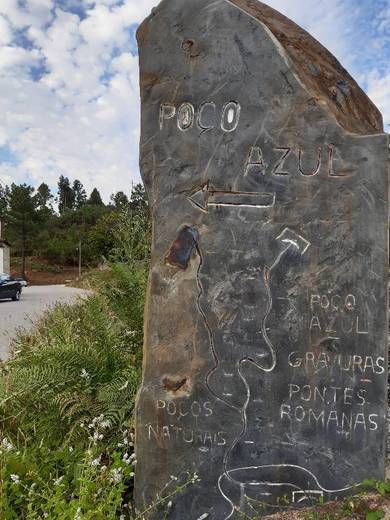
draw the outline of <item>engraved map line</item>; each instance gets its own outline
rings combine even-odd
[[[352,486],[337,490],[327,490],[321,486],[316,476],[309,470],[301,466],[286,464],[281,464],[236,468],[231,470],[227,469],[228,459],[234,448],[245,435],[247,428],[247,408],[249,404],[251,395],[250,387],[241,371],[242,364],[248,362],[265,372],[272,372],[276,365],[276,356],[275,349],[268,335],[266,325],[273,306],[273,301],[270,280],[271,274],[289,249],[294,248],[304,256],[311,244],[304,238],[286,227],[276,239],[289,245],[277,256],[271,267],[265,266],[263,272],[263,280],[268,294],[268,307],[261,325],[262,334],[271,354],[272,362],[269,368],[263,367],[250,358],[244,358],[237,362],[237,371],[245,386],[247,393],[246,402],[242,408],[233,405],[215,393],[212,389],[209,382],[212,375],[218,368],[220,361],[215,346],[213,332],[201,303],[201,299],[204,294],[204,289],[200,277],[204,261],[202,253],[198,243],[196,243],[196,249],[200,259],[196,277],[196,281],[198,288],[197,307],[204,321],[209,338],[209,342],[215,365],[207,374],[205,382],[208,389],[216,399],[241,412],[243,425],[242,430],[225,454],[223,461],[224,473],[219,477],[218,488],[222,496],[231,505],[232,510],[225,520],[229,520],[233,514],[235,507],[233,502],[224,492],[220,483],[225,476],[234,483],[243,484],[232,477],[235,472],[250,469],[281,468],[293,468],[298,469],[311,476],[319,489],[329,493],[342,492],[352,488]],[[252,207],[259,208],[274,207],[276,199],[276,194],[264,193],[254,193],[226,191],[210,189],[209,181],[199,188],[193,189],[188,197],[189,203],[207,214],[209,206]],[[298,490],[292,493],[295,502],[295,495],[302,494],[319,493],[318,489],[306,491],[291,483],[276,483],[266,481],[248,483],[248,485],[255,486],[265,485],[272,486],[289,486]],[[258,202],[260,197],[262,202],[268,198],[268,204],[251,204],[243,203],[252,197]],[[203,196],[203,205],[196,200],[195,195]],[[271,496],[270,492],[261,494]],[[227,377],[234,374],[226,374]],[[303,496],[300,501],[307,497]],[[271,204],[269,201],[272,196]]]
[[[230,407],[241,411],[243,427],[241,432],[224,455],[223,465],[224,473],[219,477],[218,488],[222,496],[231,505],[232,510],[225,520],[229,520],[233,514],[235,507],[233,502],[224,492],[221,486],[221,481],[225,476],[234,483],[242,484],[232,476],[235,472],[240,471],[273,468],[294,468],[302,471],[312,477],[317,486],[322,492],[335,493],[350,490],[353,486],[335,490],[328,490],[322,486],[315,475],[309,470],[301,466],[290,464],[280,464],[257,466],[241,467],[228,470],[227,466],[229,457],[235,447],[245,435],[247,431],[247,410],[251,396],[250,388],[241,370],[244,363],[249,362],[265,372],[272,372],[276,365],[276,357],[275,348],[268,336],[266,324],[273,307],[273,300],[270,285],[271,273],[278,265],[287,251],[293,247],[303,256],[310,246],[310,242],[287,228],[276,238],[289,245],[280,252],[272,266],[264,268],[263,277],[268,295],[268,309],[262,321],[262,333],[271,353],[272,365],[266,369],[250,358],[243,358],[237,364],[238,373],[245,386],[247,394],[245,403],[242,409],[231,404],[216,394],[211,388],[209,382],[211,376],[218,368],[220,361],[215,348],[213,332],[201,304],[201,299],[204,294],[204,289],[200,277],[204,261],[202,253],[198,243],[196,247],[199,257],[199,264],[197,272],[197,283],[199,291],[197,301],[197,306],[205,324],[208,334],[215,365],[206,376],[206,384],[209,391],[218,399]],[[318,492],[318,490],[304,490],[292,483],[261,481],[248,483],[247,485],[254,486],[266,485],[271,486],[288,486],[297,490],[301,493],[307,493]],[[302,496],[301,501],[306,498]],[[263,493],[268,496],[271,494]]]
[[[237,364],[238,373],[245,386],[247,394],[243,408],[236,407],[219,396],[211,389],[209,382],[211,376],[218,368],[220,361],[215,348],[213,332],[201,304],[201,299],[204,294],[204,289],[200,277],[204,261],[200,247],[196,243],[196,247],[199,257],[199,264],[197,272],[197,283],[199,291],[197,301],[197,306],[205,324],[208,334],[215,365],[206,376],[206,384],[209,391],[218,399],[234,409],[241,411],[243,427],[241,432],[224,455],[223,465],[224,473],[219,477],[218,488],[222,496],[231,505],[232,510],[225,520],[229,520],[233,514],[235,507],[233,502],[224,492],[221,486],[221,481],[225,476],[234,483],[242,484],[232,476],[235,472],[244,470],[259,470],[269,468],[293,468],[298,469],[311,476],[319,489],[323,492],[333,493],[346,491],[352,488],[352,486],[336,490],[328,490],[321,486],[316,476],[309,470],[301,466],[290,464],[281,464],[241,467],[228,470],[227,466],[229,457],[235,447],[245,435],[247,431],[247,410],[251,396],[250,388],[242,372],[242,366],[246,361],[266,372],[272,372],[276,365],[276,357],[275,348],[268,336],[266,324],[273,307],[273,300],[270,285],[271,273],[278,265],[289,249],[294,248],[303,255],[310,246],[310,242],[287,228],[276,238],[289,245],[280,252],[272,266],[264,268],[263,276],[268,295],[268,309],[262,321],[262,333],[271,353],[272,361],[270,368],[263,367],[251,358],[243,358]],[[288,486],[297,490],[293,495],[295,501],[295,495],[302,494],[319,493],[319,490],[304,490],[294,484],[286,482],[277,482],[261,481],[247,483],[247,485],[254,486],[266,485],[271,487]],[[271,496],[269,492],[262,495]],[[305,499],[304,495],[301,500]]]

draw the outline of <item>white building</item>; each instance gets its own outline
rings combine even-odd
[[[3,239],[0,239],[0,273],[5,273],[10,274],[10,246],[8,242]]]

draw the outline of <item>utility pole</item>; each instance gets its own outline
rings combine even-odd
[[[82,269],[82,242],[80,238],[79,243],[78,250],[79,254],[78,263],[78,276],[79,280],[81,279]]]

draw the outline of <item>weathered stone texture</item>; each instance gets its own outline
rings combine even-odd
[[[152,262],[146,310],[144,377],[137,404],[137,507],[142,510],[171,493],[195,471],[201,478],[172,499],[173,505],[166,513],[163,506],[146,516],[157,519],[196,520],[206,514],[209,520],[239,519],[236,507],[252,517],[255,501],[277,507],[282,497],[300,507],[321,496],[328,500],[354,491],[354,485],[369,476],[384,477],[386,387],[387,179],[387,142],[379,112],[335,58],[300,28],[262,3],[246,0],[164,0],[139,29],[142,108],[141,169],[150,202],[153,220]]]

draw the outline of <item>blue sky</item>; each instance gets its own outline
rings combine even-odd
[[[0,181],[5,183],[27,181],[37,186],[42,180],[54,187],[60,174],[80,179],[90,191],[96,185],[107,200],[112,192],[122,189],[130,190],[131,183],[139,181],[138,162],[139,115],[138,64],[135,36],[136,27],[159,1],[155,0],[0,0],[0,143]],[[331,50],[367,92],[383,113],[387,130],[390,131],[390,0],[269,0],[268,3],[299,23]]]

